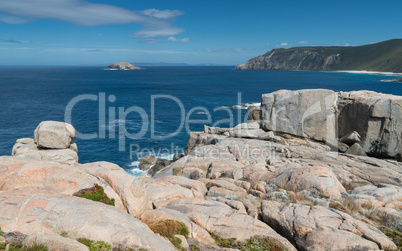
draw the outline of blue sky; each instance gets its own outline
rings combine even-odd
[[[162,62],[200,64],[214,64],[237,65],[275,48],[282,47],[325,45],[361,45],[401,37],[402,10],[402,1],[354,1],[350,0],[324,1],[303,1],[297,0],[257,1],[218,0],[212,1],[177,1],[155,0],[144,1],[128,0],[0,0],[0,65],[107,65],[116,61],[141,62]]]

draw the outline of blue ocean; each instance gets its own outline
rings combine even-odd
[[[402,84],[380,81],[391,77],[381,75],[315,72],[279,71],[236,71],[231,66],[219,67],[149,67],[140,71],[108,71],[100,67],[0,66],[0,136],[0,155],[11,155],[11,149],[18,138],[33,137],[33,132],[41,121],[50,120],[71,122],[79,134],[74,141],[78,144],[80,163],[99,161],[107,161],[116,163],[135,176],[140,174],[137,167],[139,159],[146,154],[153,154],[160,157],[171,158],[172,154],[183,152],[187,142],[189,131],[202,131],[204,124],[222,126],[230,126],[247,120],[245,107],[261,100],[261,95],[281,89],[291,90],[317,88],[331,89],[335,91],[368,90],[398,95],[402,95]]]

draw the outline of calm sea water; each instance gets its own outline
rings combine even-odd
[[[72,111],[72,123],[78,132],[85,134],[97,133],[97,137],[90,139],[75,138],[79,149],[80,163],[84,163],[102,160],[117,163],[131,173],[138,174],[135,169],[139,156],[150,151],[159,156],[169,154],[168,149],[183,150],[187,142],[188,133],[185,127],[172,137],[166,137],[179,129],[184,116],[197,121],[210,119],[209,124],[229,118],[231,111],[236,119],[235,123],[244,120],[245,109],[227,109],[236,103],[241,92],[241,103],[260,102],[261,95],[281,89],[289,89],[324,88],[336,91],[367,90],[402,95],[402,84],[381,82],[386,77],[378,75],[314,72],[256,71],[235,71],[233,67],[151,67],[141,71],[106,71],[99,67],[20,67],[2,66],[0,70],[0,155],[10,155],[12,147],[16,139],[26,137],[33,137],[33,131],[41,121],[49,120],[64,121],[66,107],[74,98],[79,99]],[[202,131],[204,122],[189,124],[189,131]],[[144,136],[128,138],[122,134],[134,135],[144,131]],[[152,95],[169,95],[161,99]],[[104,94],[106,102],[100,105],[100,103]],[[152,110],[152,97],[156,104]],[[229,125],[227,121],[220,124],[222,126]],[[105,123],[102,122],[104,108]],[[125,125],[127,132],[121,130]],[[150,121],[153,113],[154,122]],[[127,139],[122,144],[122,138]]]

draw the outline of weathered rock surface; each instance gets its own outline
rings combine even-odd
[[[366,152],[364,150],[359,143],[355,143],[344,153],[349,154],[360,156],[367,156]]]
[[[198,225],[207,230],[223,238],[236,238],[240,240],[247,239],[256,235],[267,236],[272,238],[280,242],[289,250],[296,250],[287,240],[275,232],[267,225],[247,215],[235,213],[234,209],[227,205],[216,201],[209,201],[198,199],[181,199],[171,203],[165,208],[181,212]]]
[[[388,248],[391,249],[396,249],[395,244],[379,230],[360,221],[354,219],[349,215],[340,211],[319,206],[309,206],[293,204],[287,205],[272,201],[263,201],[262,208],[264,222],[266,222],[276,230],[285,236],[301,250],[376,250]]]
[[[315,140],[322,141],[335,138],[335,124],[336,99],[337,101],[336,93],[330,90],[318,89],[314,90],[282,91],[262,95],[261,114],[261,125],[264,130],[269,131],[281,132],[303,137],[307,137]]]
[[[86,251],[90,250],[84,245],[80,243],[76,240],[60,236],[61,235],[51,234],[44,234],[40,233],[38,234],[36,233],[30,236],[29,236],[24,240],[23,244],[26,246],[30,247],[36,245],[41,245],[45,246],[50,250],[58,250],[79,251]]]
[[[94,162],[96,163],[84,164],[79,166],[78,168],[83,170],[88,173],[96,177],[101,180],[104,180],[119,196],[125,208],[129,214],[135,217],[138,217],[145,210],[150,208],[146,205],[148,200],[146,196],[144,184],[142,184],[139,180],[132,176],[127,174],[122,168],[115,164],[107,162]]]
[[[381,157],[395,157],[402,152],[402,142],[401,138],[402,132],[402,97],[387,94],[383,94],[370,91],[356,91],[347,93],[343,92],[339,93],[338,110],[339,108],[338,125],[338,134],[341,137],[351,132],[356,131],[361,137],[361,145],[366,153],[369,155]]]
[[[247,110],[248,117],[250,122],[259,122],[261,118],[261,108],[259,107],[254,106],[250,106]]]
[[[195,190],[204,195],[208,192],[207,188],[203,182],[195,180],[188,179],[180,176],[164,176],[166,177],[162,177],[161,180],[172,183],[172,184],[176,184],[183,187],[187,188],[191,190]]]
[[[226,178],[254,183],[261,181],[279,186],[291,191],[300,192],[304,190],[308,191],[316,196],[330,198],[340,198],[347,188],[367,185],[386,184],[401,186],[402,182],[402,172],[400,163],[373,158],[348,155],[323,150],[315,145],[308,146],[303,140],[287,139],[293,144],[285,146],[281,144],[262,140],[237,138],[233,138],[220,135],[193,134],[194,142],[203,142],[198,146],[193,146],[192,151],[187,155],[158,173],[155,177],[159,178],[171,175],[186,176],[185,169],[198,170],[205,175],[191,176],[192,180],[205,178],[212,179]],[[230,193],[226,187],[215,188],[210,192],[217,196],[219,191],[222,195]]]
[[[153,179],[147,178],[141,180],[145,185],[144,191],[147,196],[148,204],[148,208],[159,208],[164,207],[174,200],[185,198],[193,198],[197,195],[191,190],[181,186],[173,184],[169,182],[158,182]],[[203,195],[200,196],[203,197]]]
[[[16,229],[29,235],[33,235],[39,231],[46,234],[55,234],[66,233],[69,238],[86,238],[92,240],[103,241],[111,244],[115,247],[122,245],[127,245],[134,248],[145,248],[151,250],[175,250],[171,243],[165,239],[155,234],[144,224],[118,208],[81,198],[54,194],[48,190],[40,190],[30,188],[1,192],[0,195],[0,226],[6,231],[10,231]]]
[[[352,132],[342,137],[339,141],[348,145],[348,146],[352,146],[353,144],[358,143],[361,141],[361,136],[355,131]]]

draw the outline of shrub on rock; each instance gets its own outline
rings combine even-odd
[[[74,194],[74,196],[80,197],[99,202],[109,205],[115,206],[115,200],[112,198],[111,200],[104,191],[103,187],[102,187],[97,184],[95,184],[94,187],[83,189]]]

